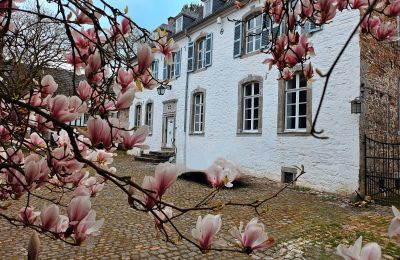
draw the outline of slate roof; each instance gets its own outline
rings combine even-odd
[[[52,75],[55,81],[58,85],[58,88],[55,94],[72,95],[73,93],[74,83],[73,85],[74,79],[74,73],[71,71],[65,69],[59,68],[48,68],[46,69],[45,69],[43,74],[45,75],[49,74]],[[85,76],[83,75],[75,75],[75,84],[76,88],[78,86],[80,81],[85,80]]]

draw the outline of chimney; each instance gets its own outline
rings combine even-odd
[[[168,25],[173,25],[175,22],[175,18],[173,17],[169,17],[168,20]]]

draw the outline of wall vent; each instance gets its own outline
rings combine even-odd
[[[281,167],[281,182],[284,183],[291,183],[296,177],[297,173],[297,169],[293,167]],[[295,185],[295,183],[292,184]]]

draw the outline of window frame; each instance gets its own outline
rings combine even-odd
[[[152,63],[151,67],[152,73],[153,78],[157,80],[159,80],[159,60],[157,59],[155,59]]]
[[[135,127],[139,127],[142,126],[142,104],[136,104],[135,107],[135,118],[134,125]]]
[[[205,133],[205,127],[206,105],[206,90],[203,88],[197,88],[191,92],[191,108],[190,123],[189,134],[192,135],[204,135]],[[200,111],[199,115],[200,121],[196,121],[196,106],[199,107],[199,111]],[[196,96],[201,96],[202,98],[202,102],[198,104],[196,104]],[[200,130],[196,130],[196,124],[200,124],[201,128]]]
[[[202,37],[196,41],[195,50],[195,54],[196,70],[198,70],[206,68],[205,63],[206,55],[206,37]],[[202,45],[201,55],[202,59],[202,64],[201,68],[199,65],[200,59],[200,45]]]
[[[152,133],[153,127],[154,107],[154,102],[151,100],[150,100],[146,102],[145,107],[145,122],[144,122],[149,128],[149,135],[153,134]],[[148,110],[149,106],[151,107],[150,111]]]
[[[285,108],[285,120],[284,124],[285,124],[284,130],[287,132],[306,132],[307,130],[307,116],[308,112],[307,105],[307,96],[306,97],[306,101],[301,102],[300,99],[300,92],[305,92],[308,96],[308,82],[305,87],[301,87],[300,84],[302,73],[296,73],[294,74],[295,80],[295,88],[289,89],[288,86],[289,85],[289,81],[285,81],[285,104],[284,102]],[[293,128],[288,128],[288,123],[287,119],[290,117],[291,118],[295,118],[295,127]],[[295,103],[292,103],[288,104],[288,94],[292,94],[293,93],[297,94],[295,96]],[[294,105],[295,107],[295,115],[293,116],[289,116],[288,113],[288,106],[292,106]],[[300,122],[300,118],[305,118],[306,122],[306,126],[304,128],[300,128],[299,126]],[[304,115],[300,115],[300,105],[305,105],[306,107],[306,114]]]
[[[301,88],[297,88],[297,74],[301,74],[302,72],[301,68],[295,66],[294,70],[296,77],[296,88],[300,91],[307,91],[306,104],[306,113],[305,117],[306,119],[306,128],[298,128],[298,120],[296,119],[296,129],[287,129],[287,95],[286,88],[287,84],[285,80],[281,79],[278,84],[279,84],[278,89],[278,96],[277,133],[285,135],[300,135],[298,136],[306,135],[310,135],[311,131],[312,123],[312,86],[311,82],[307,82],[307,87]],[[296,116],[298,113],[298,107],[297,102],[296,105]],[[296,103],[298,99],[299,99],[299,95],[296,93]]]
[[[203,18],[204,18],[212,14],[213,8],[213,0],[206,0],[202,2],[204,3],[203,6]],[[209,10],[207,10],[207,7],[209,7]]]
[[[175,33],[181,32],[183,29],[183,16],[181,16],[177,18],[175,22]],[[179,27],[177,26],[180,25]]]
[[[258,13],[258,12],[252,15],[251,15],[246,19],[244,29],[244,38],[245,38],[244,42],[245,46],[244,50],[245,54],[250,54],[261,50],[262,48],[262,41],[263,21],[263,13]],[[253,50],[249,51],[249,47],[250,37],[252,37],[252,49]],[[254,26],[250,31],[249,27],[249,23],[254,20]],[[259,47],[257,50],[256,46],[257,36],[258,38],[259,43]],[[260,21],[259,27],[257,27],[257,20],[259,17]],[[256,31],[259,30],[259,32]]]
[[[238,82],[238,109],[237,130],[237,134],[244,134],[244,135],[248,134],[252,135],[253,134],[262,134],[263,108],[263,77],[255,75],[250,75]],[[251,129],[245,129],[245,123],[246,119],[245,114],[246,110],[245,105],[245,100],[251,98],[252,102],[251,111]],[[254,102],[255,98],[258,98],[258,117],[254,119],[254,110],[255,112]],[[252,92],[250,96],[245,96],[245,88],[250,85],[252,86]],[[255,84],[258,84],[258,94],[254,94],[254,90]],[[254,120],[258,120],[258,126],[254,129]]]

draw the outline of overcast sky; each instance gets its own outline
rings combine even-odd
[[[181,9],[184,4],[189,3],[201,3],[201,0],[113,0],[111,3],[116,7],[122,10],[128,5],[129,10],[128,14],[132,20],[138,23],[138,25],[150,30],[154,30],[161,24],[166,22],[168,17],[177,15]]]

